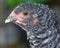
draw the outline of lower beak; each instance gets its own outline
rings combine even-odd
[[[12,16],[8,16],[6,20],[5,19],[5,23],[9,23],[13,21],[13,17]]]

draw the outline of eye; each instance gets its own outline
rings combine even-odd
[[[23,17],[26,18],[30,18],[30,11],[23,11]]]
[[[26,16],[28,15],[28,12],[24,12],[23,15]]]

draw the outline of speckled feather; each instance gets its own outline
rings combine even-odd
[[[26,26],[20,24],[15,22],[15,24],[16,24],[25,30],[27,34],[27,39],[29,39],[30,44],[30,48],[60,48],[60,43],[59,38],[60,40],[60,34],[58,34],[58,24],[56,19],[56,15],[53,10],[51,10],[48,6],[48,5],[41,4],[31,3],[24,3],[20,5],[16,8],[15,12],[18,14],[21,10],[30,10],[33,14],[31,18],[28,18],[30,19],[26,21],[28,21],[28,25]],[[38,18],[38,22],[35,26],[31,21],[32,18],[36,18],[37,17]],[[37,16],[36,16],[36,15],[37,15]]]

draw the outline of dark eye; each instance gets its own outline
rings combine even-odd
[[[23,15],[26,15],[24,16],[28,15],[28,12],[24,12]]]

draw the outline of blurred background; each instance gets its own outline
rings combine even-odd
[[[34,1],[30,0],[0,0],[0,48],[28,48],[29,46],[29,44],[27,40],[26,33],[26,32],[16,25],[14,24],[5,24],[4,22],[6,18],[14,8],[15,6],[16,8],[16,4],[17,5],[24,2],[34,2],[39,3],[48,4],[50,8],[54,10],[55,11],[58,18],[59,23],[60,21],[60,0],[32,0]]]

